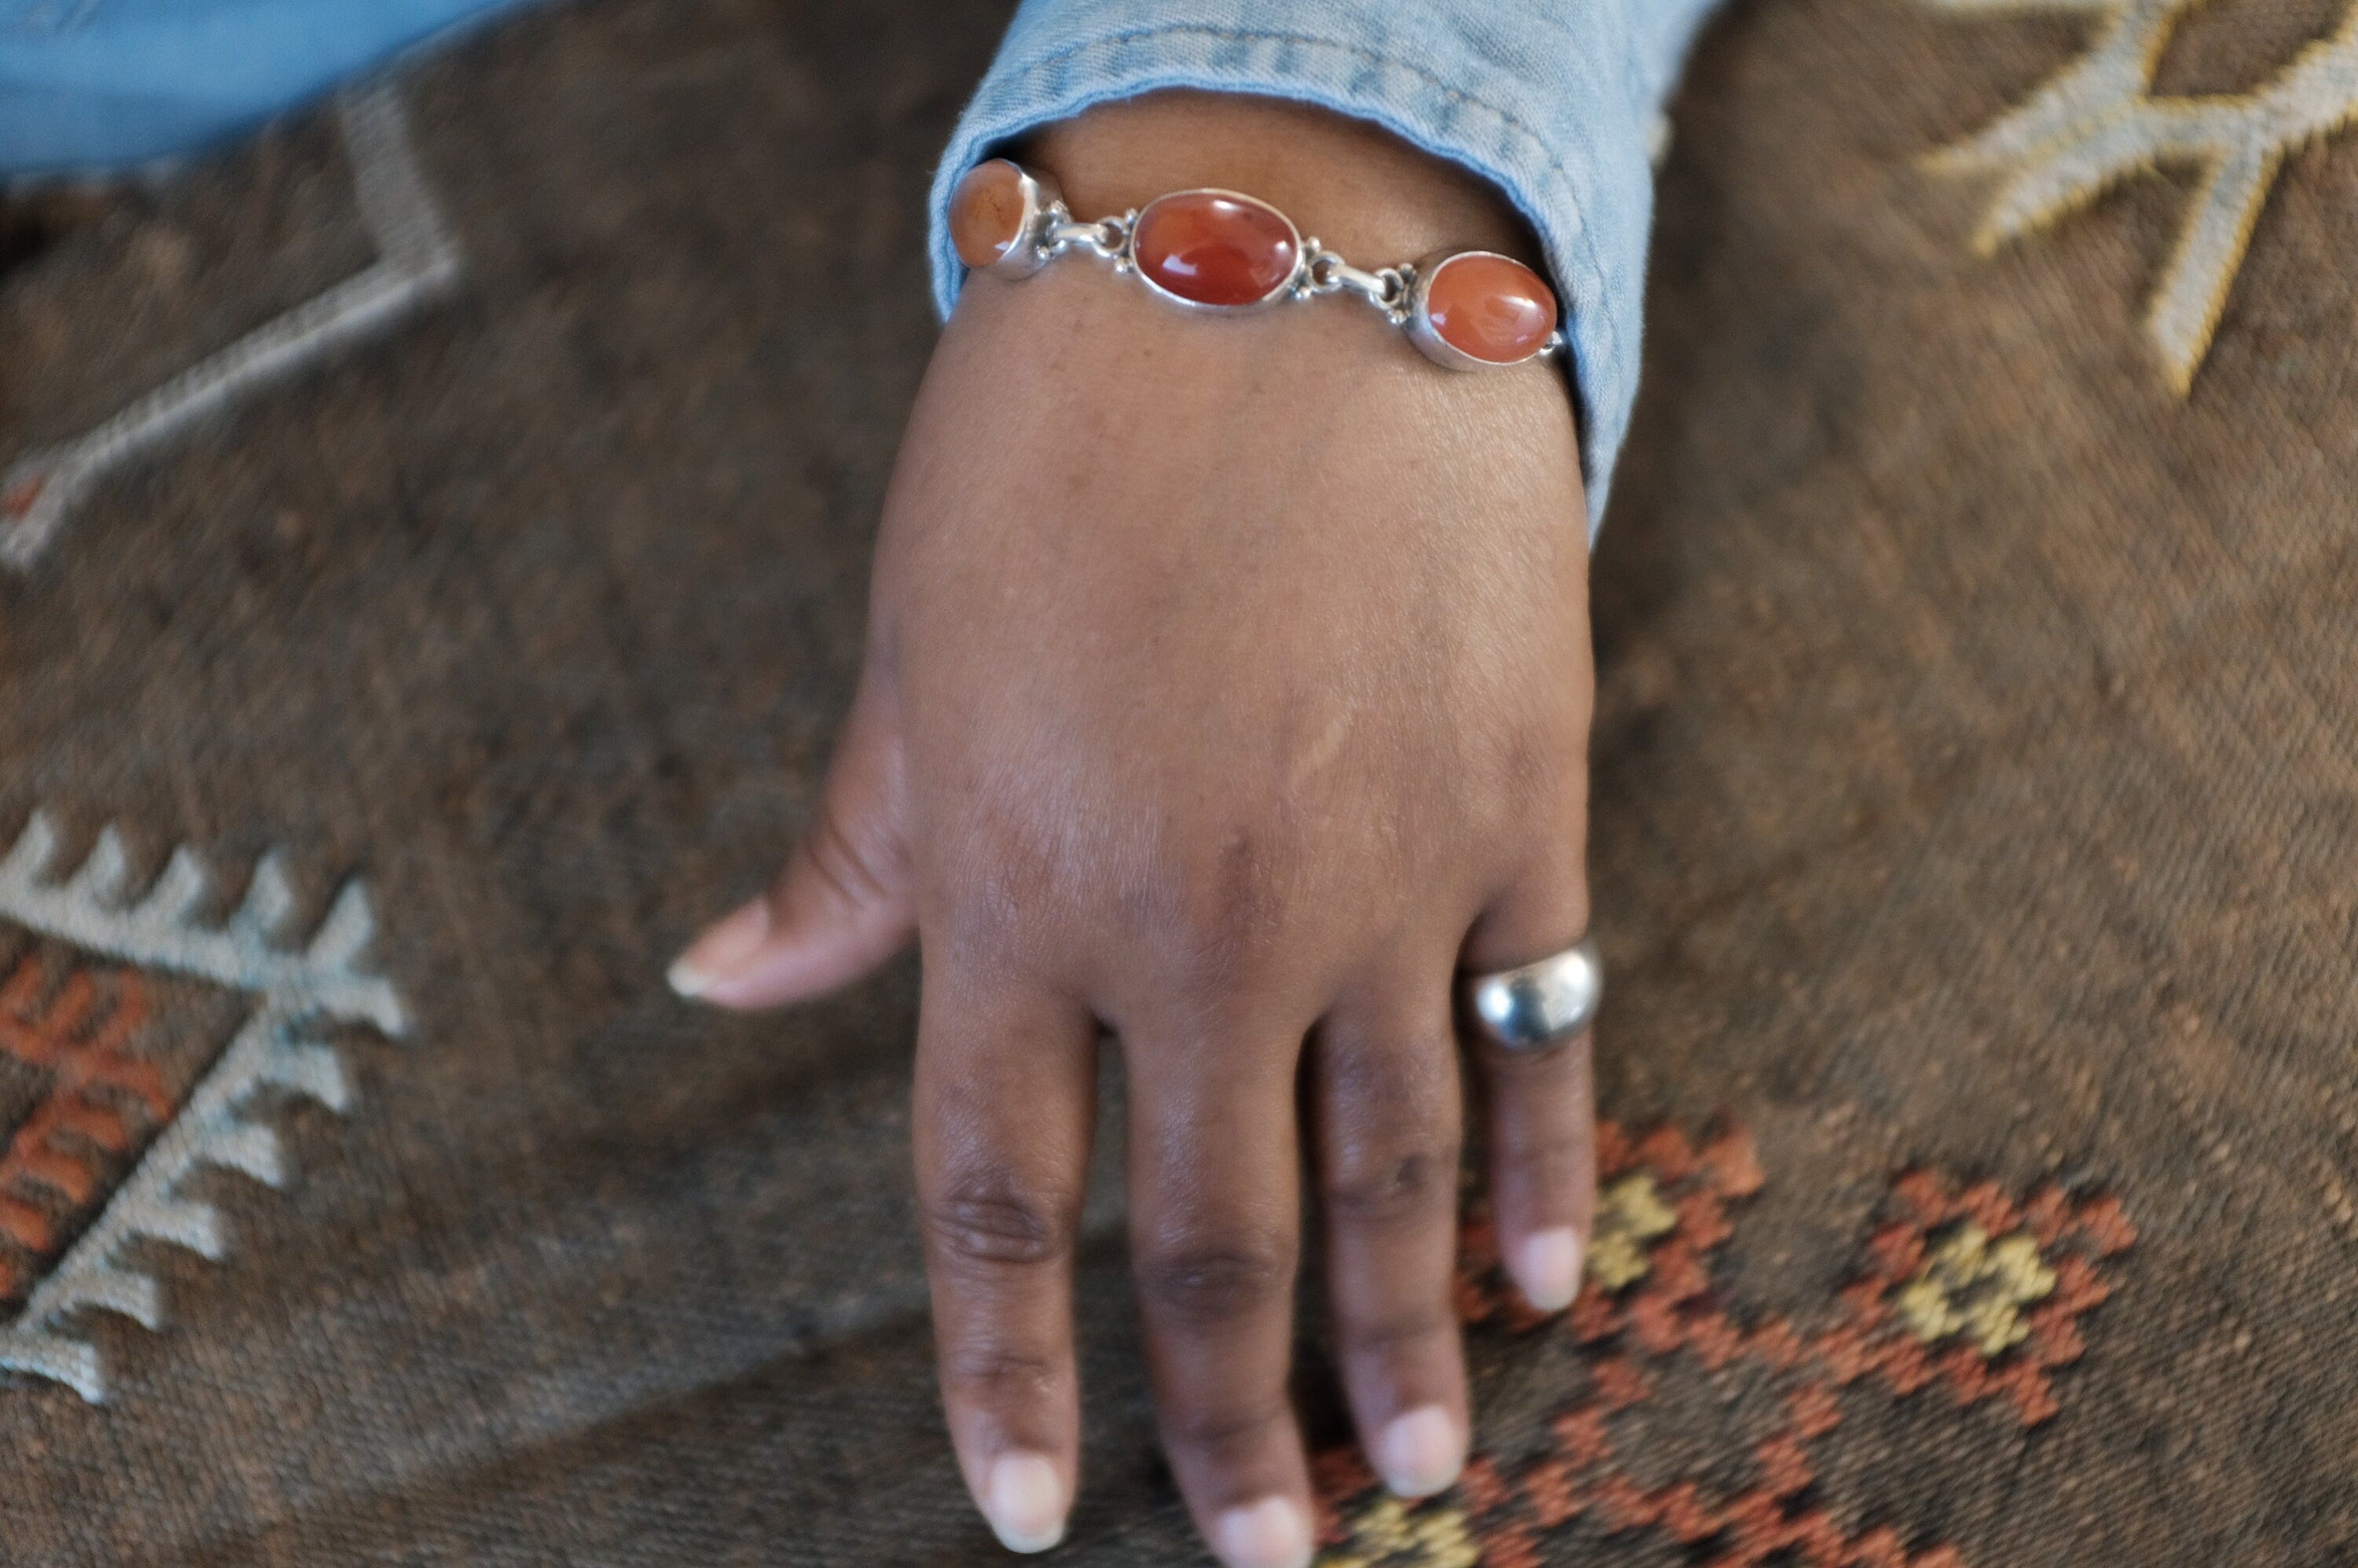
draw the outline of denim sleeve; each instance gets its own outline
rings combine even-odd
[[[946,208],[957,175],[1001,143],[1098,103],[1173,86],[1298,99],[1374,123],[1499,185],[1536,230],[1568,312],[1591,520],[1601,517],[1634,397],[1652,183],[1649,149],[1689,43],[1714,0],[1025,0],[950,144],[933,189],[933,265],[938,307],[948,313],[963,273],[946,234]]]

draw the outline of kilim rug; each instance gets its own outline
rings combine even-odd
[[[803,817],[856,666],[871,521],[929,341],[921,206],[931,161],[1007,16],[998,0],[620,0],[535,13],[157,185],[21,193],[0,211],[0,1563],[50,1565],[943,1563],[993,1560],[939,1429],[906,1160],[914,964],[827,1004],[755,1022],[690,1011],[660,975],[695,925],[759,884]],[[1311,1313],[1302,1354],[1336,1564],[2314,1565],[2358,1558],[2358,134],[2350,0],[1746,0],[1714,24],[1693,65],[1663,173],[1645,395],[1598,560],[1595,888],[1614,987],[1600,1040],[1607,1184],[1585,1296],[1561,1319],[1528,1320],[1504,1296],[1472,1202],[1464,1285],[1482,1422],[1466,1483],[1412,1509],[1382,1500],[1347,1450]],[[1081,1260],[1087,1478],[1065,1561],[1200,1562],[1153,1445],[1107,1149]]]

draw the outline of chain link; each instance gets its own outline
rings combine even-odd
[[[1405,319],[1409,296],[1414,281],[1414,268],[1408,265],[1384,267],[1371,272],[1350,265],[1337,252],[1327,249],[1315,237],[1304,240],[1304,261],[1293,293],[1299,298],[1347,291],[1357,295],[1396,324]]]
[[[1044,211],[1036,245],[1044,258],[1054,258],[1075,249],[1085,250],[1100,259],[1114,262],[1119,268],[1129,266],[1128,245],[1137,212],[1134,209],[1119,216],[1086,222],[1074,221],[1064,202],[1054,202]]]

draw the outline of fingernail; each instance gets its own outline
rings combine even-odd
[[[708,928],[668,970],[669,984],[681,996],[693,999],[706,995],[713,987],[731,978],[736,970],[762,946],[771,929],[767,901],[756,898]]]
[[[1466,1441],[1455,1420],[1440,1406],[1423,1406],[1394,1419],[1380,1433],[1375,1456],[1387,1487],[1397,1496],[1411,1498],[1425,1498],[1444,1490],[1456,1480],[1465,1462]]]
[[[1312,1559],[1313,1544],[1308,1519],[1298,1505],[1283,1497],[1272,1497],[1221,1513],[1215,1524],[1213,1546],[1228,1568],[1305,1568]]]
[[[1530,1304],[1541,1312],[1552,1313],[1567,1307],[1577,1293],[1583,1260],[1578,1238],[1572,1228],[1563,1227],[1538,1232],[1525,1239],[1515,1252],[1515,1279]]]
[[[1064,1536],[1068,1507],[1063,1480],[1051,1460],[1036,1453],[1011,1453],[995,1459],[990,1468],[982,1511],[1001,1542],[1011,1552],[1033,1554],[1055,1546]]]

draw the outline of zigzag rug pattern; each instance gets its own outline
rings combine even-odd
[[[156,1331],[165,1322],[158,1284],[136,1261],[134,1244],[146,1240],[182,1247],[217,1262],[228,1252],[228,1225],[219,1207],[183,1190],[191,1174],[207,1167],[236,1171],[275,1188],[288,1174],[278,1134],[256,1118],[260,1091],[275,1087],[342,1113],[351,1104],[351,1086],[329,1037],[339,1028],[367,1026],[392,1039],[408,1033],[408,1016],[391,982],[362,967],[377,926],[367,892],[358,881],[344,886],[308,940],[289,939],[295,899],[282,860],[274,853],[256,864],[243,901],[227,920],[210,924],[200,915],[213,883],[194,854],[182,848],[144,895],[132,896],[130,863],[118,832],[109,827],[72,875],[54,876],[60,838],[47,818],[37,813],[0,867],[0,921],[113,970],[104,983],[80,968],[59,979],[39,959],[27,959],[0,991],[0,1047],[17,1062],[49,1075],[49,1092],[0,1156],[0,1234],[15,1245],[5,1296],[32,1282],[14,1317],[0,1325],[0,1368],[54,1380],[99,1403],[109,1387],[98,1348],[74,1332],[77,1314],[92,1309],[120,1313]],[[190,979],[237,995],[246,1007],[243,1022],[174,1107],[135,1048],[147,1010],[143,975]],[[49,1257],[58,1238],[43,1196],[93,1213],[68,1247]],[[99,1191],[109,1161],[121,1162],[141,1133],[152,1134],[107,1195]]]

